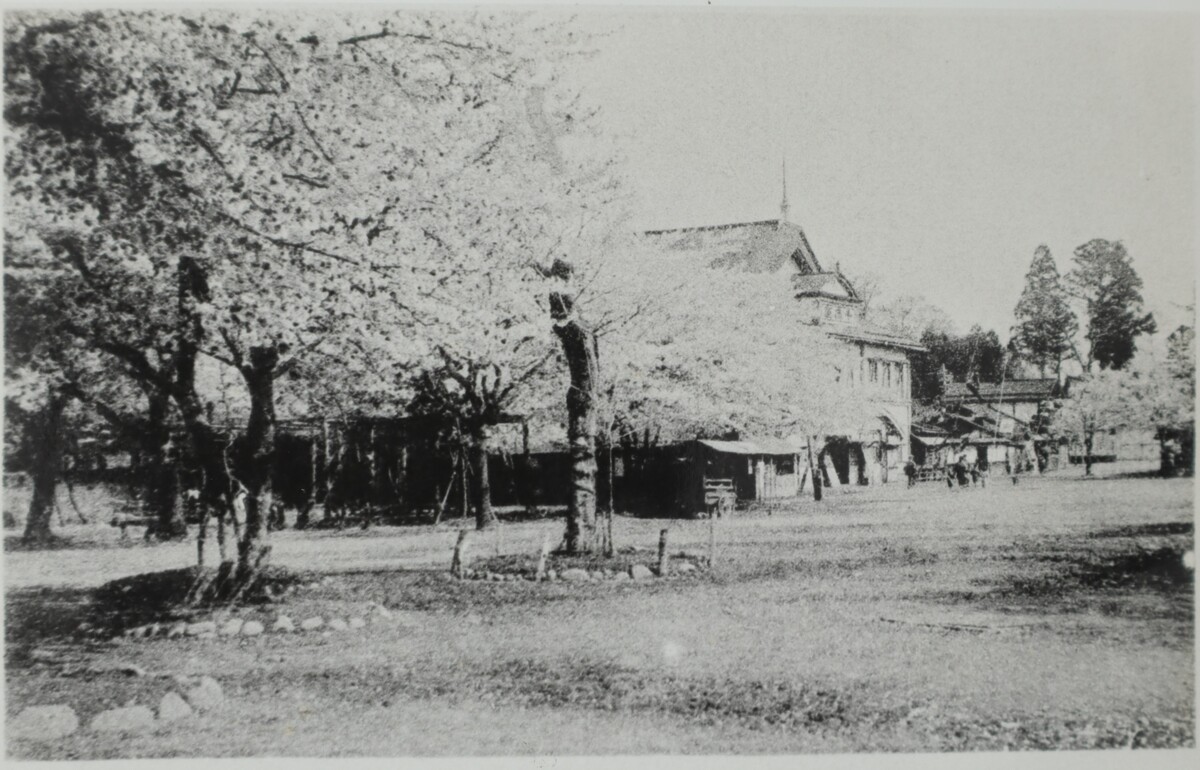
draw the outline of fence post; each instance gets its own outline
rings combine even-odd
[[[667,573],[667,563],[668,533],[669,529],[661,529],[658,550],[658,562],[657,569],[659,577],[665,577]]]
[[[708,555],[708,566],[711,571],[714,564],[715,558],[715,516],[710,514],[709,519],[709,532]],[[724,502],[718,502],[718,506],[722,506]]]
[[[547,572],[546,567],[548,557],[550,549],[550,539],[548,534],[543,537],[536,573],[536,581],[541,582],[545,580]]]

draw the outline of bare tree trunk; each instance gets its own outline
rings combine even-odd
[[[1092,461],[1094,442],[1094,435],[1092,431],[1086,431],[1084,435],[1084,456],[1085,476],[1092,476]]]
[[[36,442],[34,465],[31,471],[33,489],[24,531],[23,542],[31,544],[46,543],[52,539],[51,522],[55,504],[55,494],[61,472],[63,443],[62,438],[62,416],[69,400],[58,388],[51,388],[47,402],[37,420],[31,438]]]
[[[807,443],[807,456],[810,478],[813,485],[813,496],[815,501],[821,501],[824,481],[819,469],[814,463],[812,448],[812,442],[810,438]]]
[[[471,470],[470,479],[470,490],[471,504],[475,512],[477,530],[487,529],[496,524],[497,520],[492,508],[486,439],[486,435],[482,430],[471,436],[471,443],[468,451]]]
[[[150,472],[150,498],[154,521],[154,536],[161,540],[166,540],[187,537],[187,526],[179,500],[180,483],[177,451],[172,440],[169,418],[169,399],[165,394],[153,393],[149,400],[149,418],[151,435],[147,437],[148,449],[151,453]]]
[[[279,350],[271,345],[250,348],[249,361],[243,372],[250,394],[250,413],[240,459],[239,479],[246,489],[245,522],[238,546],[238,582],[243,583],[251,579],[257,568],[263,564],[269,551],[266,523],[272,497],[271,486],[275,453],[275,424],[274,383],[279,356]]]
[[[595,334],[573,313],[574,296],[565,292],[555,292],[550,295],[550,311],[570,372],[570,384],[567,395],[568,439],[570,449],[572,490],[569,502],[565,538],[565,550],[569,553],[593,552],[596,546],[596,423],[595,410],[598,364]],[[551,273],[569,282],[571,274],[570,266],[557,259]]]

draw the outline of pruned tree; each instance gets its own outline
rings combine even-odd
[[[1042,245],[1037,248],[1026,278],[1026,284],[1014,311],[1017,323],[1012,330],[1012,340],[1016,350],[1038,369],[1040,376],[1045,377],[1048,368],[1058,375],[1062,360],[1071,352],[1078,324],[1049,247]]]

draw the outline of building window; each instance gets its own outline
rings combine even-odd
[[[884,362],[884,383],[885,387],[891,387],[892,383],[892,366],[891,362]]]
[[[896,377],[897,387],[902,390],[904,389],[904,379],[905,365],[899,362],[896,366]]]
[[[869,381],[872,383],[878,383],[878,360],[872,358],[869,362]]]

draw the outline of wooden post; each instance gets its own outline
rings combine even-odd
[[[667,554],[668,542],[668,529],[661,529],[658,550],[658,557],[657,572],[660,577],[665,577],[668,569],[667,562],[668,558]]]
[[[715,516],[710,513],[709,520],[709,532],[708,555],[708,565],[711,571],[714,563],[715,553]],[[718,506],[724,505],[719,500]]]
[[[544,536],[541,547],[536,574],[536,580],[539,582],[545,581],[547,572],[546,566],[550,549],[550,538],[548,534]]]
[[[468,547],[467,540],[469,533],[469,529],[460,529],[454,551],[451,567],[451,574],[455,577],[460,579],[464,577]]]

